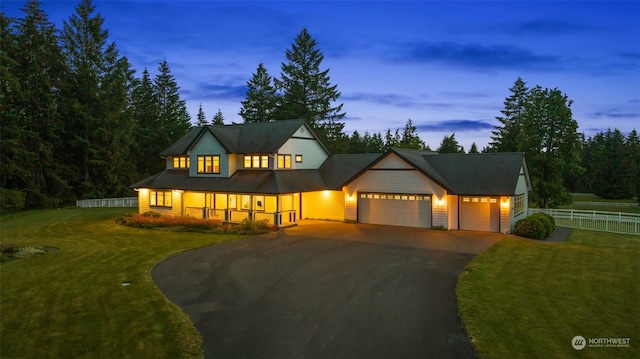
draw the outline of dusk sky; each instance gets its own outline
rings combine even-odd
[[[481,148],[487,145],[510,88],[519,76],[528,86],[557,87],[574,101],[572,109],[580,131],[589,136],[609,128],[617,128],[626,134],[640,123],[640,1],[414,1],[410,2],[332,1],[249,2],[245,1],[95,1],[96,9],[105,19],[104,27],[122,55],[127,56],[139,77],[146,66],[153,77],[160,61],[167,59],[194,122],[201,102],[208,120],[221,108],[226,123],[243,122],[238,113],[246,92],[246,84],[262,61],[271,76],[280,77],[285,54],[302,28],[306,27],[325,56],[321,69],[330,68],[331,84],[337,84],[346,115],[344,119],[346,132],[386,132],[387,128],[402,128],[409,118],[417,126],[421,137],[432,149],[437,149],[444,135],[454,134],[467,151],[473,141]],[[44,1],[44,9],[58,28],[74,13],[78,1]],[[2,9],[8,16],[22,17],[20,9],[26,2],[2,0]]]

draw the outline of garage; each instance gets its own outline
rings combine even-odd
[[[360,193],[358,197],[358,222],[363,223],[427,228],[431,227],[431,195],[407,194],[371,193]]]
[[[498,197],[486,197],[460,196],[460,229],[465,230],[471,230],[495,232],[500,232],[500,211]]]

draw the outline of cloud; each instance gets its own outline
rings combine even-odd
[[[431,131],[454,132],[476,131],[480,130],[493,129],[495,127],[486,121],[482,120],[475,120],[456,119],[452,120],[448,120],[437,122],[433,122],[416,124],[416,128],[420,131]]]
[[[640,113],[630,112],[624,113],[616,111],[597,111],[599,112],[595,112],[588,114],[592,117],[599,118],[606,117],[604,118],[623,119],[636,119],[640,118]]]
[[[441,63],[458,67],[487,70],[502,69],[560,70],[562,62],[558,56],[539,55],[520,47],[508,45],[485,45],[476,43],[464,44],[453,42],[428,42],[427,41],[406,43],[392,59],[396,61],[419,63]]]
[[[225,85],[205,83],[198,83],[193,91],[186,91],[190,94],[191,93],[197,94],[197,97],[201,99],[211,99],[234,100],[242,101],[246,98],[247,85]]]
[[[386,93],[374,93],[354,92],[356,93],[343,94],[339,99],[346,101],[354,101],[367,102],[379,105],[384,105],[405,108],[427,109],[438,110],[450,109],[459,107],[459,105],[447,102],[429,102],[429,96],[425,95],[410,96]]]
[[[441,92],[440,94],[447,97],[454,98],[464,98],[462,99],[471,98],[485,98],[490,97],[490,95],[486,93],[476,92]]]
[[[599,28],[588,24],[571,22],[561,20],[544,19],[538,20],[529,21],[517,24],[501,25],[494,27],[494,29],[507,34],[516,35],[533,35],[554,36],[574,34],[581,34],[587,32],[592,32],[600,30]]]

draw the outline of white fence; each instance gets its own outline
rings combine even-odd
[[[545,209],[529,208],[529,215],[539,212],[545,213],[551,215],[555,220],[557,226],[607,232],[636,235],[640,235],[640,214],[617,212],[612,212],[589,210],[557,209]]]
[[[138,207],[138,197],[126,197],[122,198],[114,198],[96,199],[92,199],[76,200],[76,207],[86,208],[105,207]]]

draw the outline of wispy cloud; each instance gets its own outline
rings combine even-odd
[[[640,117],[640,113],[632,112],[620,112],[616,110],[612,110],[614,111],[601,111],[595,112],[588,114],[592,117],[596,118],[600,118],[623,119],[639,119]]]
[[[436,122],[427,122],[416,124],[416,128],[420,131],[428,131],[451,132],[455,132],[476,131],[480,130],[493,129],[495,126],[484,120],[452,119],[454,120],[448,120]]]
[[[245,99],[247,89],[246,85],[227,85],[204,83],[198,83],[193,91],[192,89],[192,93],[197,94],[197,98],[202,99],[236,100],[241,101]]]
[[[565,35],[580,34],[598,31],[601,29],[592,25],[562,20],[548,19],[540,19],[513,24],[501,24],[491,27],[492,32],[499,32],[504,34],[519,35],[517,36],[526,35],[556,36]]]
[[[540,55],[521,47],[506,45],[487,45],[475,43],[466,44],[454,42],[413,42],[405,44],[392,59],[398,61],[420,63],[439,63],[476,70],[515,69],[544,70],[558,70],[562,68],[562,61],[558,56]]]

